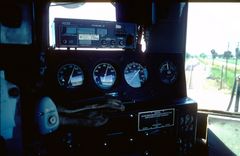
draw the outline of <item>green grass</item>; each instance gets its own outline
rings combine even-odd
[[[212,67],[211,70],[211,76],[212,78],[220,80],[221,78],[221,69],[217,67]]]
[[[231,64],[235,64],[236,60],[235,58],[230,58],[229,60],[228,58],[228,63]],[[223,58],[217,58],[216,60],[221,62],[225,62],[226,60]],[[238,61],[238,66],[240,63],[240,58]]]
[[[233,64],[235,64],[235,59],[232,59],[228,60],[227,76],[226,73],[225,64],[225,60],[223,59],[216,59],[214,64],[212,67],[212,59],[208,59],[198,58],[200,62],[210,67],[211,67],[211,78],[216,80],[219,84],[219,87],[222,79],[222,86],[223,86],[227,89],[231,90],[233,86],[235,78],[234,72],[235,68],[234,68]],[[240,69],[239,71],[240,58],[238,61],[238,70],[237,74],[238,76]],[[220,61],[222,61],[222,64],[217,63]],[[222,69],[222,65],[224,65],[223,72]]]
[[[216,81],[220,88],[221,82],[222,79],[222,88],[230,90],[232,90],[232,88],[234,84],[235,79],[234,75],[235,65],[235,59],[232,58],[228,60],[227,74],[226,76],[225,61],[226,61],[225,59],[221,59],[219,58],[215,59],[214,64],[213,66],[212,63],[212,59],[210,58],[204,58],[198,57],[199,62],[211,68],[210,75],[211,78],[216,80]],[[240,73],[240,59],[238,59],[237,71],[236,75],[239,75]],[[223,71],[222,70],[222,66],[224,66]]]
[[[224,67],[222,72],[222,70],[223,69],[218,66],[213,66],[211,69],[211,77],[215,79],[219,82],[221,82],[222,79],[222,83],[224,86],[224,83],[227,88],[228,89],[232,89],[234,82],[235,78],[234,77],[234,70],[228,69],[227,70],[226,72],[226,70]],[[225,73],[227,72],[227,74]]]

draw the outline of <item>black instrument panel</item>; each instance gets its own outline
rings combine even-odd
[[[95,97],[103,97],[109,95],[111,95],[123,101],[141,101],[159,99],[164,100],[164,99],[184,97],[186,96],[185,89],[185,79],[184,74],[178,74],[184,72],[184,57],[182,53],[144,53],[129,51],[69,51],[61,50],[57,51],[56,50],[47,52],[47,70],[45,78],[46,89],[50,95],[61,103],[68,103],[69,106],[73,102]]]

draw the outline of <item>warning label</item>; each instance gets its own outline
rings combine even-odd
[[[157,129],[161,128],[174,126],[175,110],[174,108],[171,108],[169,109],[156,110],[152,111],[140,112],[138,114],[138,131],[144,131],[148,130]]]

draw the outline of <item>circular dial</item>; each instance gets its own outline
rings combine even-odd
[[[57,75],[58,82],[60,86],[68,88],[74,88],[83,84],[84,78],[83,72],[81,68],[78,65],[74,64],[64,64],[66,65],[62,65],[59,69]]]
[[[134,62],[127,64],[127,65],[124,70],[124,77],[126,81],[131,87],[136,88],[140,88],[144,83],[147,79],[148,78],[148,74],[147,69],[140,64],[135,62]]]
[[[176,67],[172,62],[167,61],[163,62],[160,66],[160,76],[161,82],[165,83],[166,84],[171,84],[175,82],[177,78],[177,72]]]
[[[97,65],[94,69],[93,73],[93,77],[94,81],[99,88],[103,89],[107,89],[111,88],[114,84],[116,80],[116,71],[112,65],[108,63],[101,63]]]

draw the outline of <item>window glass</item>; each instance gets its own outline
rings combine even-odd
[[[219,110],[224,111],[239,112],[238,106],[240,93],[237,94],[237,89],[240,84],[240,82],[236,81],[237,77],[240,73],[240,49],[240,3],[189,3],[188,14],[187,36],[185,73],[186,73],[187,86],[188,96],[192,98],[198,102],[198,109],[204,109]]]
[[[31,16],[32,18],[31,10],[29,5],[18,5],[17,8],[19,7],[20,11],[19,13],[20,13],[19,19],[12,17],[12,19],[8,19],[11,18],[12,13],[10,13],[10,17],[4,16],[4,18],[0,20],[0,43],[3,44],[22,44],[27,45],[32,43],[32,24],[31,26],[32,21]],[[5,14],[7,14],[9,10],[10,12],[13,11],[14,11],[10,6],[10,9],[8,10],[4,10],[6,11]],[[4,21],[7,21],[5,24]]]

